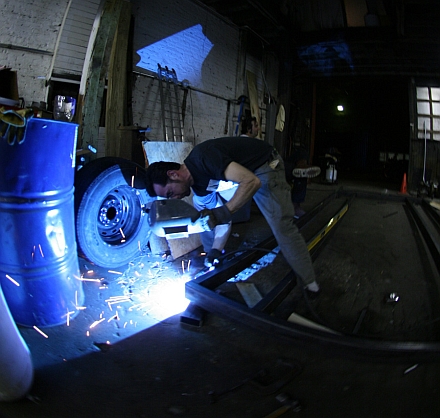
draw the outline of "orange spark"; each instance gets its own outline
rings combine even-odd
[[[32,327],[43,336],[46,338],[49,338],[47,334],[46,334],[37,327],[35,326]]]
[[[13,283],[17,286],[19,287],[20,285],[19,283],[7,274],[6,273],[6,278],[7,278]]]

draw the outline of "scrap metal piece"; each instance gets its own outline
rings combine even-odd
[[[353,334],[357,334],[362,324],[367,312],[368,308],[363,308],[360,314],[355,326],[353,330]]]
[[[253,307],[260,301],[262,300],[262,296],[261,294],[255,285],[255,284],[251,283],[241,282],[237,282],[236,285],[239,291],[246,303],[248,307],[252,308]]]
[[[294,413],[295,412],[300,412],[301,410],[301,406],[298,400],[292,399],[286,394],[284,393],[280,393],[275,399],[283,405],[271,413],[265,416],[264,418],[276,418],[282,415],[286,412],[292,409]]]
[[[394,303],[398,302],[400,298],[396,293],[393,292],[388,294],[385,297],[385,303]]]
[[[202,327],[204,318],[206,312],[205,310],[192,303],[190,303],[185,311],[180,315],[180,321],[181,325],[188,325],[192,327]]]
[[[340,335],[340,333],[333,330],[325,326],[319,324],[306,318],[305,318],[294,312],[288,317],[287,321],[290,322],[303,326],[309,327],[309,328],[318,330],[323,331],[337,335]]]
[[[263,368],[254,375],[250,377],[246,378],[235,385],[231,387],[218,392],[214,391],[209,391],[210,402],[213,403],[217,402],[221,397],[236,390],[236,389],[240,388],[246,384],[247,383],[258,377],[266,376],[266,372]]]

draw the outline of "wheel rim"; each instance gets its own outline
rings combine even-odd
[[[104,199],[100,206],[97,225],[99,234],[103,241],[111,245],[120,245],[129,240],[138,227],[141,213],[133,209],[140,206],[139,200],[134,189],[127,186],[122,186],[111,191]]]

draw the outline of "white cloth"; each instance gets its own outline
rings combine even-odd
[[[284,130],[285,118],[285,110],[283,105],[280,105],[277,116],[276,121],[275,129],[282,132]]]

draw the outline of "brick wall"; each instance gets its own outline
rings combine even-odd
[[[1,31],[0,44],[0,65],[5,65],[18,72],[18,85],[19,95],[25,99],[27,106],[34,102],[45,101],[46,95],[45,81],[49,76],[53,55],[64,14],[68,5],[68,0],[20,0],[16,1],[0,0],[0,23]],[[6,48],[1,45],[11,46]]]
[[[188,0],[163,0],[146,4],[144,0],[132,0],[134,21],[133,68],[135,72],[133,87],[133,123],[142,126],[150,125],[151,131],[147,137],[152,140],[164,140],[161,115],[161,105],[157,79],[155,75],[157,63],[176,69],[178,81],[186,80],[191,88],[187,91],[184,112],[184,140],[198,143],[209,138],[234,134],[239,110],[238,97],[247,93],[245,74],[246,68],[255,69],[259,92],[260,106],[264,109],[260,59],[248,56],[241,50],[239,31],[204,8]],[[5,65],[17,71],[19,95],[25,99],[27,107],[33,102],[45,101],[47,93],[45,84],[50,75],[53,57],[64,15],[69,4],[69,0],[18,0],[14,1],[0,0],[0,22],[2,33],[0,40],[0,65]],[[149,69],[141,66],[152,50],[155,55]],[[186,92],[179,86],[180,103],[181,111]],[[136,51],[146,50],[147,56],[141,57]],[[79,4],[78,0],[73,0],[73,4]],[[180,38],[175,42],[176,36]]]
[[[209,138],[233,134],[238,110],[236,100],[243,92],[243,83],[237,82],[239,69],[237,65],[239,50],[239,31],[202,8],[189,1],[164,0],[159,2],[151,2],[146,8],[141,0],[134,0],[132,5],[135,18],[133,65],[134,70],[144,75],[137,75],[133,92],[133,122],[143,126],[149,125],[152,130],[148,137],[152,140],[164,140],[165,136],[162,129],[161,106],[158,81],[145,75],[156,73],[157,64],[175,69],[179,81],[186,80],[191,88],[187,91],[184,126],[185,141],[197,143]],[[180,102],[184,101],[185,91],[179,88]],[[228,99],[231,105],[227,116]]]

